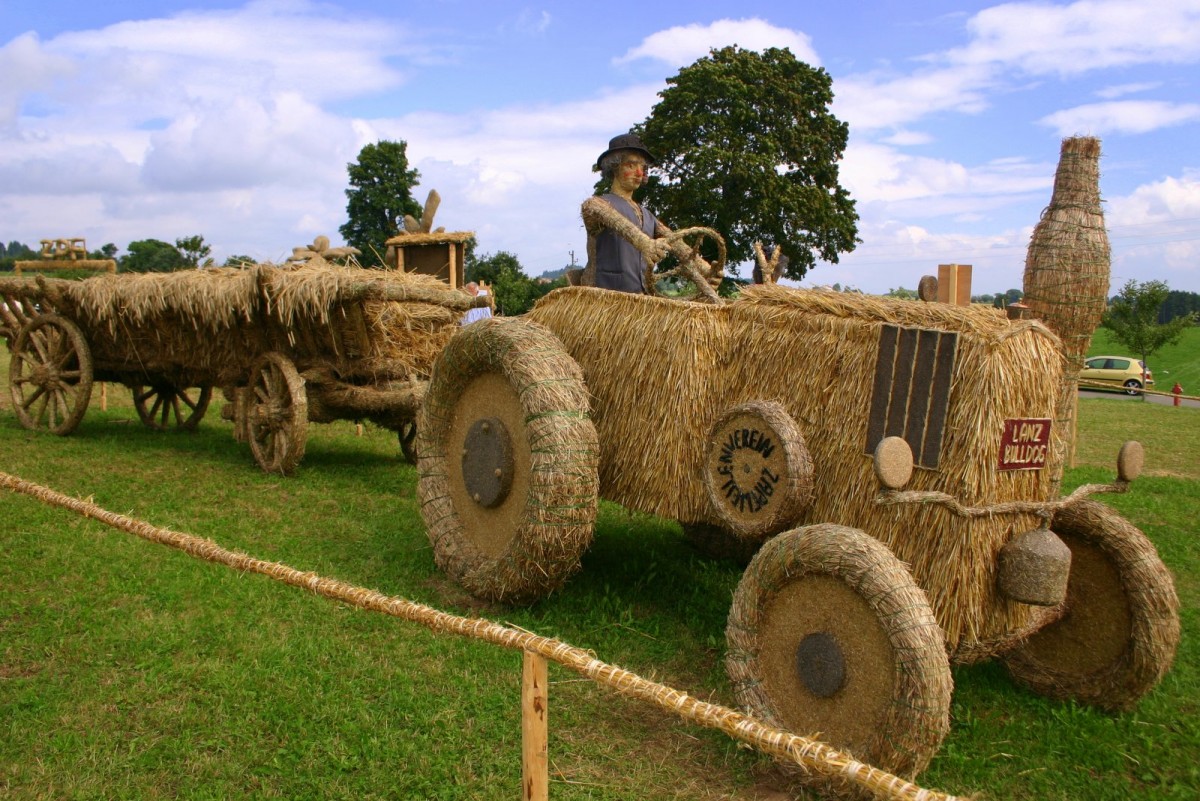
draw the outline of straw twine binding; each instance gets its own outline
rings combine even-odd
[[[859,528],[884,542],[910,569],[929,597],[953,660],[975,660],[1001,651],[1032,622],[1032,608],[1002,599],[994,590],[999,549],[1016,533],[1038,526],[1036,515],[966,520],[929,505],[880,508],[873,501],[880,490],[865,446],[880,328],[884,323],[959,332],[958,353],[953,378],[940,469],[916,471],[910,489],[946,492],[971,505],[1051,498],[1050,474],[1058,468],[1000,473],[995,460],[978,454],[997,454],[1005,418],[1051,416],[1060,381],[1062,360],[1057,337],[1037,321],[1009,321],[997,309],[918,303],[827,291],[803,291],[777,286],[748,287],[738,301],[720,307],[578,287],[559,290],[539,302],[528,317],[552,329],[579,365],[592,398],[591,415],[602,443],[599,471],[601,496],[631,508],[690,524],[719,524],[710,509],[701,469],[705,444],[715,419],[731,406],[760,399],[780,402],[800,427],[813,460],[815,499],[796,525],[827,522]]]
[[[857,755],[902,775],[915,775],[925,768],[949,729],[949,710],[953,685],[940,631],[922,592],[913,582],[905,566],[880,543],[849,528],[827,524],[789,531],[767,542],[752,561],[737,588],[728,621],[726,667],[740,704],[771,725],[790,728],[763,684],[763,652],[771,603],[785,587],[815,576],[829,576],[837,579],[866,602],[890,641],[893,670],[890,686],[875,688],[852,684],[843,687],[834,700],[839,719],[834,724],[869,730]],[[850,661],[860,657],[861,631],[833,630]],[[883,692],[881,707],[851,710],[857,699],[879,692]],[[803,617],[794,623],[801,633],[809,631]],[[816,696],[796,703],[810,706],[820,701]],[[853,712],[867,720],[845,720]],[[845,732],[836,732],[834,738],[845,739]]]
[[[797,764],[803,770],[850,790],[861,790],[882,801],[956,801],[956,797],[925,789],[857,760],[818,741],[779,730],[729,708],[704,701],[597,659],[593,654],[562,642],[481,619],[457,617],[427,606],[293,568],[224,549],[212,541],[149,524],[0,472],[0,485],[153,542],[175,548],[192,556],[245,572],[256,573],[335,601],[421,624],[436,633],[447,633],[477,639],[510,649],[535,652],[592,681],[706,727],[716,729],[763,752]]]
[[[1115,711],[1129,711],[1171,669],[1180,637],[1179,602],[1170,573],[1161,561],[1154,546],[1143,533],[1103,504],[1088,499],[1056,511],[1051,527],[1072,547],[1073,559],[1065,619],[1032,636],[1028,643],[1004,656],[1012,676],[1040,693],[1054,698],[1073,699]],[[1097,667],[1097,654],[1118,654],[1107,663]],[[1049,650],[1041,647],[1043,638],[1051,639]]]
[[[580,556],[591,541],[597,502],[597,445],[595,429],[588,418],[588,397],[579,370],[549,331],[520,319],[491,318],[466,327],[449,343],[436,365],[418,422],[417,446],[422,510],[439,567],[478,597],[512,602],[540,598],[557,588],[578,569]],[[459,455],[449,436],[458,416],[473,417],[455,407],[472,382],[500,376],[520,402],[517,419],[505,421],[519,453],[513,492],[497,511],[512,527],[511,541],[497,544],[498,554],[489,555],[474,538],[500,526],[468,499],[454,497],[454,488],[462,485]],[[477,416],[495,413],[486,397]]]
[[[79,325],[89,339],[97,367],[110,380],[136,381],[139,374],[167,378],[179,386],[230,385],[243,382],[254,357],[271,350],[287,354],[303,370],[319,364],[335,371],[341,380],[359,383],[428,376],[433,361],[456,329],[459,318],[474,300],[432,277],[339,266],[314,260],[299,266],[257,265],[248,269],[220,268],[153,274],[124,274],[97,276],[79,282],[44,279],[33,285],[0,278],[0,289],[6,298],[37,300],[56,309]],[[403,301],[371,299],[380,293],[405,296]]]

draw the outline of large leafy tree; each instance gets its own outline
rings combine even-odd
[[[1102,321],[1102,325],[1111,330],[1115,339],[1136,353],[1143,362],[1163,346],[1177,342],[1185,329],[1196,323],[1195,312],[1181,315],[1166,323],[1158,323],[1159,313],[1170,291],[1165,282],[1155,280],[1144,282],[1129,280],[1111,301]]]
[[[381,263],[386,241],[400,232],[406,213],[420,220],[422,213],[421,205],[412,197],[412,189],[419,182],[419,172],[409,167],[405,142],[383,140],[363,147],[356,162],[347,165],[350,189],[346,189],[348,222],[338,229],[348,244],[361,250],[363,264]]]
[[[120,259],[119,264],[122,271],[143,273],[152,272],[169,272],[187,267],[183,254],[172,244],[154,239],[131,242],[127,248],[127,254]]]
[[[827,72],[800,61],[787,49],[770,48],[760,53],[733,46],[715,50],[670,78],[650,116],[636,130],[660,164],[645,190],[646,199],[661,219],[675,229],[699,225],[714,228],[725,237],[731,264],[752,259],[754,240],[781,246],[790,263],[785,275],[799,280],[819,259],[833,263],[858,244],[856,204],[838,182],[838,165],[847,144],[848,126],[831,114],[832,80]]]
[[[211,252],[211,247],[204,242],[203,236],[199,235],[189,237],[179,238],[175,240],[176,247],[182,256],[186,267],[194,268],[202,266],[203,260],[207,259]]]

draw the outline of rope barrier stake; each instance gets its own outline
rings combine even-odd
[[[522,758],[522,801],[548,801],[548,698],[547,663],[544,656],[524,649],[521,690]]]

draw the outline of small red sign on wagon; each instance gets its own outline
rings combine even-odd
[[[998,469],[1003,470],[1036,470],[1044,467],[1049,455],[1051,422],[1050,418],[1021,418],[1006,420],[1000,446]]]

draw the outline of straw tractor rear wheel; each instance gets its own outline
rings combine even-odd
[[[1012,676],[1035,691],[1054,698],[1071,699],[1115,711],[1128,711],[1161,680],[1173,662],[1180,635],[1179,604],[1170,573],[1162,563],[1152,542],[1138,529],[1100,502],[1085,500],[1056,511],[1050,527],[1069,547],[1072,557],[1064,616],[1037,632],[1003,658]]]
[[[153,430],[166,431],[173,428],[180,431],[194,431],[206,413],[212,394],[212,386],[198,387],[195,396],[185,388],[180,388],[166,381],[147,386],[135,385],[130,386],[136,410],[142,423]]]
[[[261,357],[253,368],[248,386],[238,395],[242,405],[241,416],[252,452],[259,466],[267,473],[291,474],[303,458],[306,445],[308,414],[307,396],[304,379],[300,376],[291,360],[276,352],[269,352]]]
[[[778,727],[802,735],[811,735],[864,761],[900,775],[915,775],[924,769],[948,732],[952,681],[941,630],[926,599],[905,566],[885,546],[855,528],[820,523],[787,531],[767,541],[751,562],[737,588],[726,631],[728,646],[726,665],[738,701],[753,714]]]
[[[86,412],[93,383],[93,365],[89,347],[82,332],[76,324],[56,314],[42,314],[22,328],[11,348],[9,381],[14,410],[22,426],[32,430],[45,429],[57,435],[67,435],[77,427]]]
[[[453,337],[436,362],[418,420],[417,447],[421,507],[438,566],[472,594],[491,601],[525,602],[550,594],[578,569],[580,557],[591,541],[598,494],[598,445],[595,429],[588,415],[588,397],[579,367],[549,330],[524,320],[493,317],[464,328]]]

